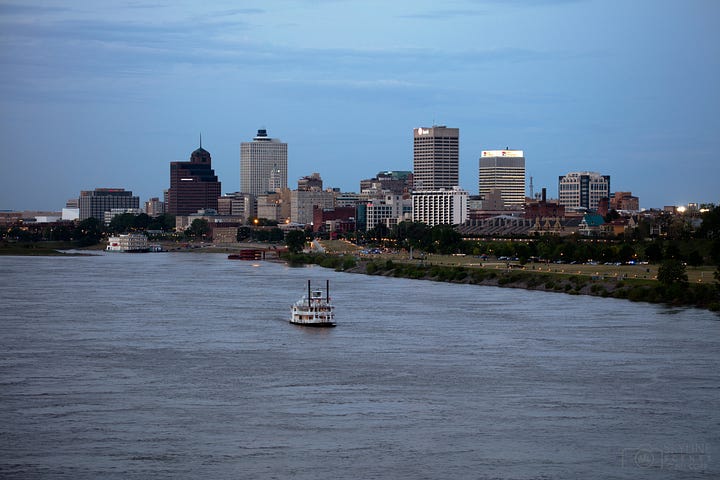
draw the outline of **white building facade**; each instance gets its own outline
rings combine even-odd
[[[242,193],[258,195],[276,191],[283,188],[287,188],[287,143],[268,137],[266,129],[260,129],[252,142],[242,142],[240,154],[240,189]]]
[[[409,198],[403,198],[403,196],[390,193],[387,193],[381,197],[370,199],[366,205],[366,228],[370,230],[381,224],[391,228],[403,221],[411,219],[412,205],[412,200]]]
[[[125,252],[141,252],[149,250],[148,239],[144,234],[136,234],[133,233],[129,234],[124,234],[109,237],[106,251]]]
[[[412,194],[412,202],[413,206],[412,215],[413,222],[421,222],[426,224],[431,227],[437,225],[456,225],[464,223],[468,218],[468,192],[456,186],[450,189],[444,189],[425,191],[414,191]]]
[[[566,207],[575,208],[584,208],[590,210],[597,210],[599,202],[603,198],[609,198],[610,194],[610,176],[601,174],[594,172],[571,172],[566,175],[559,177],[559,204]]]

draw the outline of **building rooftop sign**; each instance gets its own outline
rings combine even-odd
[[[489,151],[482,151],[482,157],[524,157],[524,152],[521,150],[493,150]]]

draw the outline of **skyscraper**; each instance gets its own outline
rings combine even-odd
[[[266,129],[259,129],[252,142],[242,142],[240,154],[240,180],[241,192],[259,195],[280,190],[287,187],[287,144],[279,140],[268,137]]]
[[[566,175],[559,177],[559,203],[565,207],[584,208],[591,210],[597,210],[601,199],[610,197],[610,175],[601,175],[595,172],[571,172]]]
[[[188,215],[203,209],[218,209],[217,201],[221,194],[221,185],[211,166],[211,154],[201,146],[192,153],[189,161],[181,161],[171,162],[170,169],[170,186],[167,196],[167,213],[174,215]]]
[[[413,174],[414,190],[436,190],[442,188],[451,188],[459,185],[459,129],[442,126],[434,126],[430,128],[414,128],[414,139]]]
[[[505,150],[482,151],[479,161],[479,196],[486,196],[493,190],[498,190],[502,199],[504,207],[522,206],[525,202],[525,158],[522,150]]]

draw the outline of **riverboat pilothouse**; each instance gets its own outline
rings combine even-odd
[[[326,286],[325,291],[319,288],[311,288],[311,280],[308,280],[307,293],[300,299],[292,305],[290,323],[303,326],[322,327],[335,327],[334,308],[330,300],[329,293],[329,281],[326,281]]]

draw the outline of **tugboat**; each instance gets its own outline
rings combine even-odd
[[[310,279],[308,282],[308,289],[306,294],[300,299],[292,305],[290,323],[298,325],[314,327],[335,327],[336,325],[334,318],[334,306],[331,304],[329,294],[329,279],[326,283],[326,288],[324,292],[319,288],[312,288]]]

